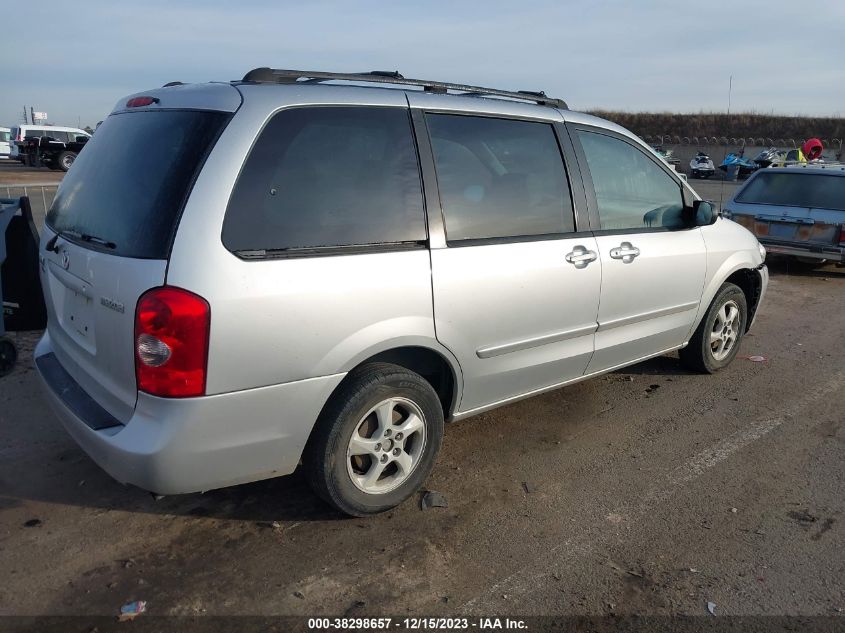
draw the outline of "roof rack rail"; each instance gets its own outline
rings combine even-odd
[[[568,109],[566,102],[560,99],[549,97],[542,91],[509,91],[469,85],[406,78],[397,71],[374,71],[358,73],[345,73],[263,68],[252,69],[243,78],[243,82],[290,84],[297,83],[318,83],[326,81],[345,81],[393,84],[422,87],[424,91],[443,94],[454,91],[473,96],[493,96],[532,102],[562,109]]]

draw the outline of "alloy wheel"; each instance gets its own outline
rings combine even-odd
[[[709,337],[709,344],[713,358],[717,361],[722,361],[731,353],[739,337],[740,319],[740,312],[738,304],[731,300],[724,303],[717,313]]]
[[[420,407],[408,399],[395,397],[380,401],[364,415],[354,429],[347,448],[347,471],[353,484],[360,490],[368,494],[383,494],[395,489],[407,480],[419,463],[425,449],[426,437],[425,419]]]

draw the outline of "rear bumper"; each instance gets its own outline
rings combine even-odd
[[[311,430],[325,401],[344,376],[340,374],[236,392],[196,398],[166,399],[139,393],[135,410],[128,423],[102,427],[104,422],[85,419],[88,411],[103,410],[80,388],[69,397],[68,380],[76,384],[70,375],[56,370],[43,371],[45,356],[52,354],[52,343],[46,333],[35,350],[36,366],[51,406],[70,435],[92,459],[115,479],[160,494],[175,494],[203,491],[291,473],[296,467]],[[91,400],[87,409],[79,406],[79,398]]]
[[[821,246],[814,244],[810,244],[804,245],[800,243],[766,239],[765,237],[758,237],[758,239],[763,245],[769,253],[809,258],[823,260],[829,260],[837,262],[845,262],[845,248],[839,247],[834,245],[826,246]]]

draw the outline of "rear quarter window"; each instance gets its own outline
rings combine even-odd
[[[328,107],[290,108],[276,114],[264,128],[246,160],[227,207],[222,236],[225,247],[234,252],[278,252],[366,245],[419,243],[427,239],[418,161],[407,108],[382,107]]]
[[[818,174],[771,170],[759,173],[740,193],[736,199],[739,203],[747,203],[841,210],[845,210],[845,176]]]
[[[122,113],[110,115],[81,152],[65,177],[47,216],[47,224],[51,229],[90,235],[115,244],[109,252],[125,257],[167,259],[181,210],[205,158],[230,117],[228,113],[205,111],[162,110]]]

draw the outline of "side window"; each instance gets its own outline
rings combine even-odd
[[[426,118],[431,140],[448,241],[493,238],[548,235],[574,232],[574,218],[570,192],[561,153],[551,124],[461,115],[428,114]]]
[[[260,250],[280,250],[425,241],[426,231],[418,162],[407,109],[381,107],[312,107],[285,110],[275,115],[264,128],[246,160],[227,207],[222,236],[225,246],[233,251]]]
[[[656,164],[635,147],[624,141],[603,134],[580,131],[578,135],[585,153],[594,187],[600,220],[600,228],[604,230],[665,227],[670,228],[682,228],[686,226],[683,215],[683,200],[679,184]]]

